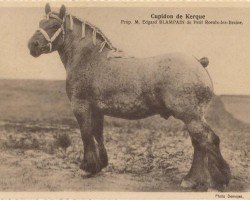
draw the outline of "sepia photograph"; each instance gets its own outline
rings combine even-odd
[[[187,194],[197,192],[213,193],[213,198],[247,198],[245,192],[250,192],[249,161],[250,107],[250,61],[249,57],[250,47],[250,7],[224,6],[214,6],[210,3],[203,6],[167,6],[157,6],[105,4],[75,4],[71,2],[51,2],[33,3],[0,3],[0,151],[0,192],[147,192],[180,193]]]

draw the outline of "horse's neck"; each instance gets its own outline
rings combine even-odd
[[[65,35],[65,39],[62,46],[58,51],[58,52],[63,63],[66,69],[67,70],[74,67],[74,65],[77,65],[80,61],[82,65],[83,65],[88,62],[86,55],[87,57],[91,50],[91,52],[96,54],[96,60],[100,53],[98,55],[98,51],[101,47],[101,45],[102,41],[100,39],[96,38],[96,43],[94,46],[93,39],[93,29],[89,28],[86,27],[85,32],[85,36],[86,37],[82,38],[81,33],[81,24],[79,24],[75,23],[73,31],[68,29],[66,31]],[[68,22],[66,19],[66,27],[68,27]]]

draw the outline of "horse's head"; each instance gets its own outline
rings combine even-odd
[[[28,43],[28,47],[32,56],[37,57],[44,53],[49,53],[55,51],[59,49],[63,43],[64,39],[64,32],[65,34],[64,25],[65,19],[66,9],[64,5],[61,6],[60,11],[61,12],[57,13],[51,12],[50,4],[49,6],[48,2],[45,7],[45,9],[46,19],[42,19],[39,23],[39,28],[30,39]]]

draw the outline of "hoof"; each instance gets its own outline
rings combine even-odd
[[[103,155],[100,156],[101,164],[101,168],[103,168],[107,167],[108,163],[108,159],[107,154],[105,155],[101,156]]]
[[[108,157],[107,152],[104,146],[105,145],[101,145],[97,148],[99,148],[99,155],[101,163],[101,168],[103,168],[107,167],[108,163]]]
[[[187,180],[183,179],[180,186],[184,188],[194,188],[197,184],[192,181]]]
[[[183,188],[188,189],[196,189],[198,191],[206,191],[208,188],[206,183],[202,183],[194,180],[190,178],[184,178],[182,181],[180,186]]]
[[[230,170],[228,164],[223,160],[225,159],[213,159],[212,161],[211,156],[209,160],[208,158],[208,165],[206,165],[206,169],[202,170],[200,170],[200,173],[189,173],[182,181],[180,186],[184,188],[195,189],[199,191],[208,191],[212,192],[219,191],[223,191],[226,187],[228,185],[230,178]]]
[[[99,158],[95,152],[88,152],[84,157],[84,159],[82,163],[81,164],[80,168],[86,172],[92,174],[92,175],[97,173],[101,171],[101,163]]]
[[[212,188],[217,189],[220,191],[224,190],[224,189],[229,183],[231,176],[229,165],[226,162],[221,156],[217,156],[210,154],[208,157],[208,163],[207,167],[210,175],[210,182],[209,186]]]
[[[213,188],[209,188],[208,187],[207,192],[221,192],[218,190]]]

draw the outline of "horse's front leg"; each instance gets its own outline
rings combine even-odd
[[[103,168],[107,166],[108,164],[108,158],[106,149],[104,143],[103,131],[103,127],[104,115],[100,112],[98,110],[94,110],[92,115],[93,127],[93,132],[96,142],[97,140],[98,145],[99,155],[101,162],[101,168]]]
[[[82,162],[80,168],[89,173],[94,174],[100,171],[101,169],[101,163],[97,149],[94,139],[94,135],[93,133],[95,129],[94,127],[95,123],[95,119],[91,116],[93,116],[93,110],[90,105],[89,102],[81,100],[75,99],[71,101],[73,112],[76,118],[79,125],[80,130],[84,148],[84,157]]]

